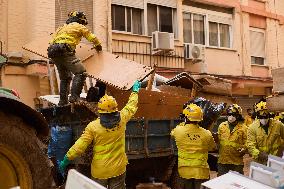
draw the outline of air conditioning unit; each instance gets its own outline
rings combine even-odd
[[[152,51],[170,51],[174,50],[174,35],[173,33],[163,32],[156,31],[152,33]]]
[[[203,61],[205,56],[205,47],[202,45],[188,44],[184,44],[184,56],[186,60],[192,60],[196,62]]]

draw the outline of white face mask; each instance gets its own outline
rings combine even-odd
[[[261,126],[262,125],[266,125],[268,123],[269,119],[260,119]]]
[[[231,115],[229,116],[228,117],[228,122],[231,123],[235,122],[236,121],[236,117]]]

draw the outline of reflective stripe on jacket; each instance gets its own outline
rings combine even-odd
[[[83,25],[76,22],[73,22],[69,24],[64,24],[62,27],[58,28],[54,35],[53,34],[53,38],[50,42],[50,44],[60,43],[64,43],[69,44],[72,49],[75,50],[77,45],[79,44],[83,36],[84,37],[88,40],[88,41],[93,42],[95,46],[100,44],[99,40],[96,37],[87,27]]]
[[[279,148],[281,144],[281,139],[284,139],[284,126],[281,122],[274,119],[270,119],[269,122],[268,134],[266,134],[264,129],[260,126],[260,124],[259,120],[254,121],[252,125],[248,128],[247,139],[247,147],[249,151],[249,152],[255,160],[261,163],[267,163],[265,162],[261,162],[258,160],[258,156],[261,151],[265,152],[272,155],[277,155]]]
[[[247,135],[246,130],[247,130],[247,126],[242,123],[238,123],[230,133],[230,130],[228,121],[224,121],[226,122],[221,123],[218,129],[218,137],[220,142],[219,153],[218,163],[225,164],[243,165],[243,157],[241,153],[238,150],[245,147]]]
[[[92,122],[88,124],[85,130],[82,135],[70,149],[67,153],[68,160],[72,160],[83,153],[89,145],[93,142],[94,145],[93,150],[93,158],[91,168],[92,177],[100,179],[105,179],[114,177],[118,176],[122,174],[126,171],[126,166],[128,162],[127,157],[125,151],[125,136],[126,124],[137,111],[138,97],[138,93],[132,93],[126,106],[120,111],[121,119],[119,125],[112,129],[107,129],[100,124],[99,118]]]
[[[189,179],[193,178],[196,179],[209,179],[209,166],[207,162],[208,156],[208,151],[214,150],[216,146],[211,132],[197,125],[191,124],[186,124],[182,123],[172,130],[171,134],[175,139],[178,149],[178,170],[179,174],[182,178]]]

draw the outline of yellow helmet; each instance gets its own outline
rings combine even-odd
[[[227,113],[230,114],[237,114],[242,115],[242,108],[240,106],[236,104],[233,104],[229,106],[227,110]]]
[[[78,20],[80,24],[87,25],[88,23],[85,13],[80,11],[71,11],[68,15],[69,18],[76,17]]]
[[[185,109],[184,108],[183,113],[188,120],[193,121],[198,121],[198,122],[203,120],[203,112],[201,108],[195,104],[194,104],[190,103],[192,104],[187,105]]]
[[[268,108],[267,110],[266,102],[261,101],[260,103],[259,101],[259,103],[255,105],[255,112],[259,114],[260,115],[265,114],[263,113],[268,113]]]
[[[98,105],[98,112],[101,113],[112,113],[118,111],[117,105],[118,107],[118,105],[114,97],[110,96],[106,94],[107,95],[105,95],[99,100]]]

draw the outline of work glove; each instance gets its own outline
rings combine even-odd
[[[137,92],[138,93],[141,87],[141,81],[140,83],[137,79],[134,83],[132,90],[133,92]]]
[[[266,162],[268,159],[268,154],[265,152],[260,152],[258,156],[258,159],[263,162]]]
[[[59,170],[62,176],[64,177],[65,175],[65,171],[67,166],[69,165],[70,161],[66,155],[65,155],[63,160],[60,162],[59,166]]]
[[[98,45],[97,45],[94,47],[97,52],[103,51],[102,50],[102,45],[100,44]]]

